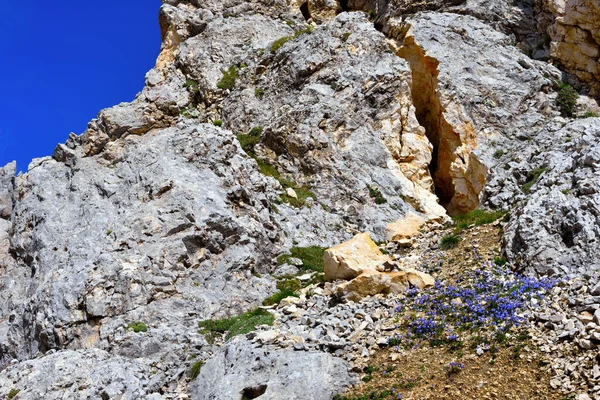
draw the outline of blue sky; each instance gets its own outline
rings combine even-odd
[[[0,98],[0,167],[13,160],[17,161],[18,169],[25,171],[32,158],[51,155],[56,145],[66,140],[70,132],[81,133],[101,109],[132,99],[143,87],[145,73],[153,67],[160,48],[160,31],[158,23],[159,0],[104,0],[100,2],[31,0],[27,1],[7,0],[0,9],[0,80],[2,91]]]

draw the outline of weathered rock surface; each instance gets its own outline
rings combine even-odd
[[[594,0],[539,0],[538,4],[539,12],[539,28],[548,35],[550,40],[551,56],[567,71],[575,75],[583,84],[587,86],[591,96],[600,97],[600,4]]]
[[[228,344],[214,357],[204,365],[198,378],[190,387],[190,398],[197,400],[223,400],[247,398],[275,399],[305,399],[308,392],[310,397],[317,399],[329,399],[357,379],[349,373],[345,362],[326,353],[320,352],[288,351],[274,347],[257,347],[246,340],[234,339]]]
[[[537,40],[531,4],[500,0],[378,1],[165,0],[159,16],[163,43],[156,67],[147,74],[145,87],[134,101],[103,110],[82,135],[73,135],[49,157],[32,161],[28,173],[15,177],[15,164],[0,169],[0,397],[15,388],[22,399],[82,397],[103,398],[229,399],[255,396],[264,390],[260,398],[308,398],[327,398],[353,382],[348,363],[356,353],[367,359],[377,344],[369,332],[381,333],[380,310],[351,301],[329,316],[329,283],[315,289],[313,301],[286,299],[280,304],[284,340],[275,327],[235,339],[219,349],[196,330],[199,320],[236,315],[256,306],[276,290],[274,277],[298,273],[302,262],[275,267],[275,258],[295,246],[334,246],[364,231],[358,257],[328,252],[326,279],[352,279],[336,289],[350,301],[434,284],[432,278],[413,269],[414,259],[393,260],[381,254],[372,240],[392,239],[407,247],[426,222],[445,222],[448,215],[470,211],[480,205],[505,211],[516,207],[505,230],[506,253],[530,272],[589,276],[598,265],[598,156],[599,118],[572,121],[559,117],[554,88],[562,73],[551,65],[531,59],[514,45]],[[590,18],[593,2],[583,0],[559,6],[543,3],[557,17],[539,25],[551,33],[553,56],[594,90],[597,19]],[[235,136],[262,126],[263,130],[249,157]],[[598,332],[594,327],[572,335],[574,343],[595,347]],[[208,361],[188,391],[191,356]],[[283,196],[299,200],[304,189],[311,191],[303,207],[282,202]],[[320,314],[305,316],[301,304],[315,306]],[[135,332],[128,326],[139,321],[147,325],[146,332]],[[597,307],[584,316],[599,325]],[[545,59],[546,44],[541,44],[537,58]],[[536,183],[530,178],[543,168]]]

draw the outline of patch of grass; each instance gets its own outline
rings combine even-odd
[[[187,79],[184,85],[184,87],[190,90],[193,94],[197,93],[199,89],[199,85],[197,81],[191,79]]]
[[[254,151],[254,147],[260,142],[260,137],[263,131],[263,127],[254,127],[246,134],[240,134],[236,136],[241,145],[242,149],[251,157],[256,158],[256,155]]]
[[[530,193],[532,187],[539,179],[542,174],[548,170],[545,168],[537,168],[529,172],[526,183],[522,186],[522,188],[523,192],[527,194]]]
[[[309,34],[313,32],[315,28],[312,26],[308,26],[307,28],[295,32],[294,35],[290,36],[283,37],[274,41],[271,46],[270,49],[271,53],[276,53],[283,45],[289,41],[294,39],[304,34]]]
[[[507,264],[507,259],[503,257],[497,256],[498,257],[494,257],[494,263],[499,266],[503,266]]]
[[[559,83],[558,95],[556,101],[562,115],[570,117],[573,115],[573,109],[576,103],[579,96],[576,90],[567,83]]]
[[[255,91],[255,97],[256,97],[260,100],[262,100],[264,96],[264,89],[260,88],[256,88]]]
[[[495,159],[499,159],[500,158],[504,155],[504,151],[500,149],[498,150],[496,150],[493,156]]]
[[[386,203],[387,201],[383,195],[378,189],[373,187],[369,187],[369,194],[370,198],[374,200],[375,204],[379,204],[378,205]]]
[[[303,261],[302,269],[320,272],[323,272],[324,267],[323,256],[326,248],[315,246],[310,247],[294,247],[290,249],[290,254],[285,254],[278,257],[277,261],[278,265],[286,263],[289,258],[297,258]]]
[[[447,250],[452,249],[458,246],[459,243],[462,239],[458,235],[454,234],[450,234],[442,237],[440,242],[440,246],[443,250]]]
[[[274,321],[274,316],[268,312],[260,308],[256,308],[241,315],[230,318],[203,321],[199,322],[200,333],[214,338],[216,334],[223,334],[227,333],[226,340],[236,336],[248,333],[256,329],[257,326],[262,325],[272,325]]]
[[[350,36],[351,36],[352,32],[347,32],[343,34],[342,39],[345,43],[347,41]]]
[[[199,375],[201,371],[201,369],[205,363],[204,361],[200,360],[193,364],[188,372],[188,377],[192,380],[196,379]]]
[[[14,389],[14,388],[10,390],[8,396],[8,400],[12,400],[15,397],[20,393],[20,390],[18,389]]]
[[[597,113],[589,111],[583,115],[583,118],[596,118],[600,117]]]
[[[466,214],[454,216],[453,219],[456,225],[455,228],[455,232],[459,233],[468,228],[469,226],[474,225],[478,226],[487,224],[492,223],[504,216],[506,212],[498,211],[488,211],[477,209],[479,210],[474,210]]]
[[[277,288],[279,291],[263,301],[263,305],[267,306],[277,304],[285,298],[290,297],[299,297],[298,292],[302,287],[301,282],[296,278],[288,278],[282,280],[277,283]]]
[[[232,66],[227,70],[222,72],[223,76],[217,84],[217,88],[225,90],[230,90],[234,88],[237,79],[239,75],[238,73],[238,69],[236,66]]]
[[[128,329],[132,329],[135,332],[133,333],[147,332],[148,328],[146,324],[138,321],[138,322],[133,323],[128,325],[127,327]]]
[[[218,127],[222,127],[223,123],[223,121],[221,120],[215,120],[214,122],[213,120],[213,125]]]

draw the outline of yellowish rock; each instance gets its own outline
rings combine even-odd
[[[353,239],[326,250],[324,257],[324,276],[326,281],[339,280],[347,280],[355,278],[365,271],[376,271],[378,265],[392,260],[388,256],[384,255],[370,237],[368,233],[357,234]]]
[[[426,221],[421,217],[409,211],[404,217],[393,223],[388,224],[386,228],[386,237],[388,241],[395,241],[397,242],[406,239],[411,239],[419,234],[421,228],[425,225]]]

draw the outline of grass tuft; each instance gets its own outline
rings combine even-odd
[[[442,237],[440,242],[440,246],[443,250],[447,250],[452,249],[458,246],[459,243],[462,239],[458,235],[454,234],[450,234]]]
[[[456,224],[455,229],[455,233],[459,233],[468,228],[469,226],[474,225],[478,226],[488,224],[496,221],[504,216],[506,212],[497,211],[473,210],[469,213],[462,215],[458,215],[452,218]]]
[[[524,193],[529,194],[533,186],[539,179],[542,174],[548,170],[545,168],[537,168],[529,172],[527,180],[525,184],[523,185],[522,189]]]
[[[562,115],[565,116],[572,117],[573,113],[573,109],[576,103],[579,96],[576,90],[568,84],[564,83],[560,83],[559,86],[558,95],[556,101],[560,109]]]
[[[201,369],[205,363],[204,361],[200,360],[199,360],[192,365],[188,373],[189,378],[192,380],[196,379],[199,375],[201,371]]]
[[[236,66],[232,66],[227,70],[223,72],[223,76],[217,84],[217,88],[225,90],[230,90],[234,88],[237,79],[239,75],[238,73],[238,69]]]
[[[278,265],[286,263],[289,258],[297,258],[302,260],[303,264],[301,269],[319,272],[323,272],[324,268],[323,256],[325,252],[325,248],[316,246],[309,247],[294,247],[290,249],[290,254],[280,255],[277,260]]]
[[[227,333],[226,340],[236,336],[248,333],[256,329],[257,326],[262,325],[272,325],[274,321],[274,316],[265,310],[257,308],[240,315],[230,318],[203,321],[199,322],[200,333],[209,336],[209,342],[215,338],[215,334],[223,334]]]

